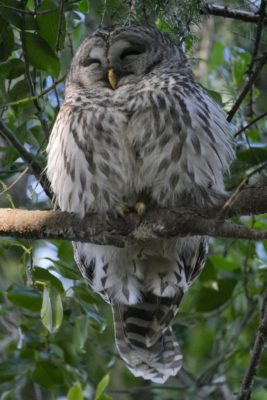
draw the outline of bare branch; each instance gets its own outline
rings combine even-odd
[[[235,114],[240,106],[243,100],[247,94],[257,78],[261,70],[266,63],[267,61],[267,54],[265,53],[260,59],[257,66],[255,70],[251,75],[249,79],[244,86],[238,98],[229,113],[227,119],[229,123],[233,118]]]
[[[32,170],[34,175],[41,184],[48,197],[52,197],[50,189],[50,185],[44,173],[43,174],[43,169],[33,156],[29,153],[17,139],[13,132],[4,124],[2,120],[0,120],[0,134],[12,147],[18,151],[19,155],[28,163]]]
[[[248,11],[237,9],[230,8],[226,6],[223,6],[215,4],[206,4],[201,11],[202,14],[206,14],[210,15],[219,16],[226,18],[229,18],[246,22],[254,23],[258,23],[260,17],[257,13],[253,13]],[[265,16],[264,21],[265,26],[267,23],[267,19]]]
[[[60,49],[60,42],[62,35],[62,27],[64,11],[64,1],[62,0],[60,0],[59,9],[59,13],[58,28],[57,33],[56,48],[57,53]]]
[[[252,387],[255,375],[257,370],[267,337],[267,289],[266,291],[263,300],[260,325],[256,334],[255,341],[253,346],[251,358],[243,379],[241,386],[240,391],[237,397],[237,400],[249,400],[251,396]]]
[[[254,47],[252,57],[250,64],[248,68],[248,75],[251,76],[255,62],[259,52],[260,45],[263,27],[264,27],[264,22],[266,15],[265,10],[266,12],[266,0],[261,0],[261,2],[258,13],[259,17],[258,24],[256,32],[255,39]]]
[[[261,119],[266,117],[267,116],[267,112],[265,112],[261,114],[254,119],[249,123],[243,127],[236,133],[235,132],[234,138],[236,138],[238,136],[253,125],[258,121]]]

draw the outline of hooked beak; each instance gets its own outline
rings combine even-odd
[[[117,86],[117,77],[115,72],[113,68],[109,68],[108,71],[108,80],[113,90],[115,90]]]

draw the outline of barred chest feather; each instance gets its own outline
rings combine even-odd
[[[218,197],[224,193],[222,175],[232,155],[231,141],[225,133],[228,129],[228,125],[220,109],[201,91],[179,80],[174,83],[169,79],[162,87],[153,90],[153,82],[149,82],[134,91],[126,86],[113,92],[107,90],[105,100],[93,93],[86,97],[80,95],[73,98],[67,98],[54,126],[50,140],[47,172],[61,209],[83,213],[92,210],[104,213],[119,202],[133,203],[137,201],[139,193],[145,190],[149,192],[153,201],[161,206],[173,207],[180,204],[216,202]]]

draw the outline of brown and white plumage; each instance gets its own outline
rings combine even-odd
[[[83,42],[74,57],[66,83],[64,103],[59,113],[49,141],[47,174],[61,210],[77,212],[82,216],[87,212],[93,211],[103,214],[114,210],[117,204],[124,203],[131,206],[144,199],[159,207],[173,207],[181,205],[202,205],[217,204],[224,197],[223,174],[233,157],[233,153],[228,124],[222,111],[196,83],[186,59],[181,50],[154,28],[137,25],[130,25],[98,30]],[[169,376],[176,375],[181,366],[182,356],[170,326],[184,293],[203,268],[208,250],[207,237],[195,237],[161,240],[156,243],[140,243],[128,248],[120,248],[83,243],[74,243],[75,259],[82,273],[93,289],[112,305],[117,346],[122,358],[134,374],[163,384]],[[115,91],[110,85],[108,75],[111,69],[117,78]]]

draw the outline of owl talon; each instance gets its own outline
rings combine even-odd
[[[142,202],[138,202],[134,205],[136,206],[134,207],[137,214],[137,215],[141,217],[142,216],[143,216],[146,210],[146,205]]]
[[[130,208],[125,204],[123,203],[119,203],[115,205],[115,209],[116,215],[124,219],[125,219],[125,215],[129,213],[130,212]]]

